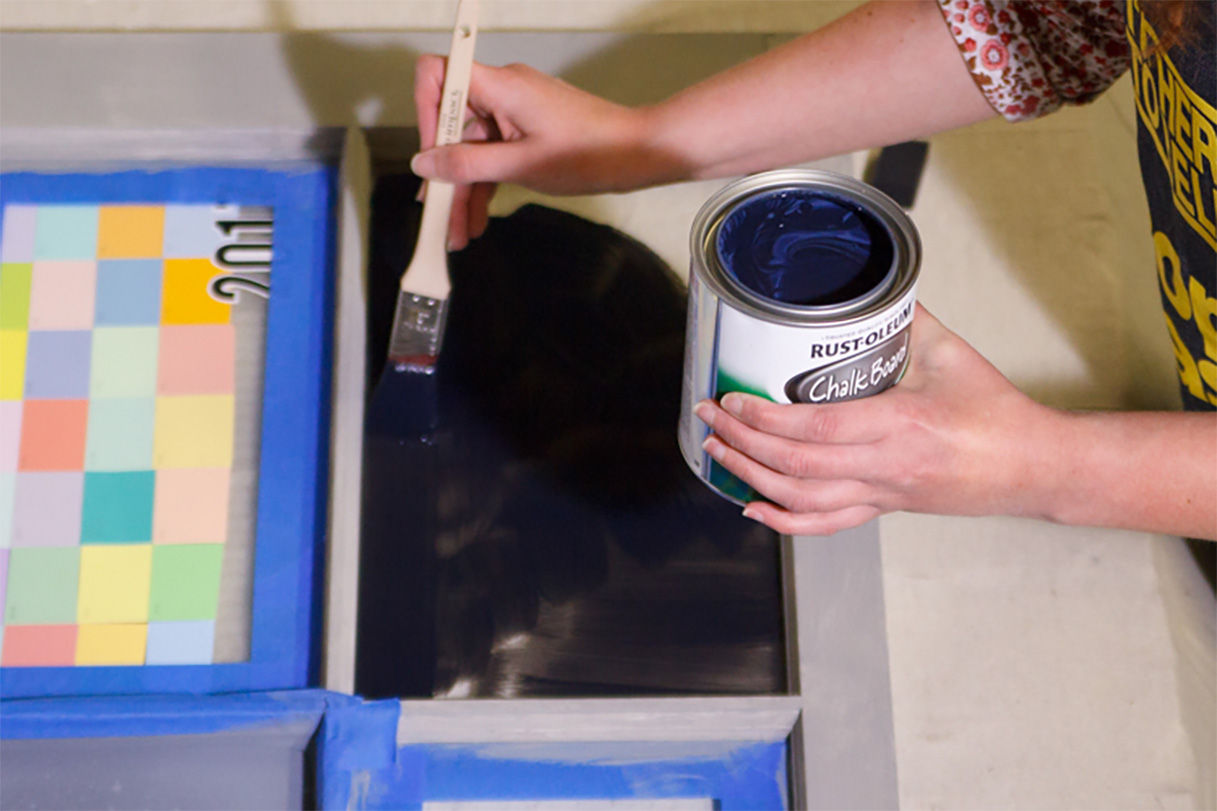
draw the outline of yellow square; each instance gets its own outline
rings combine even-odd
[[[100,206],[99,211],[97,257],[103,259],[126,258],[159,258],[163,253],[165,215],[163,206],[118,205],[114,206]]]
[[[198,395],[194,396],[158,397],[156,401],[154,434],[153,465],[157,469],[190,467],[197,468],[228,468],[232,466],[234,434],[234,395]]]
[[[86,665],[93,666],[144,665],[146,657],[147,624],[100,624],[82,625],[78,627],[75,664],[79,666]]]
[[[230,322],[230,305],[213,298],[209,292],[209,286],[213,278],[224,275],[209,259],[165,259],[164,264],[162,294],[162,324],[225,324]]]
[[[147,622],[149,610],[152,558],[151,544],[134,545],[86,545],[81,547],[77,617],[80,624],[109,624]]]
[[[26,331],[10,330],[0,330],[0,400],[22,400],[24,392],[24,380],[27,346],[27,335]]]

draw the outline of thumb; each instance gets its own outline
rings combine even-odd
[[[520,177],[526,156],[523,145],[512,142],[494,142],[490,143],[464,143],[432,148],[416,154],[410,161],[411,172],[424,179],[436,179],[458,184],[469,184],[477,182],[492,182],[511,181]]]

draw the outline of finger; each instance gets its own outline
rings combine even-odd
[[[497,188],[497,184],[487,183],[476,183],[471,189],[468,208],[468,234],[470,239],[478,238],[484,233],[489,223],[489,205]]]
[[[750,394],[732,392],[723,396],[720,404],[707,399],[698,404],[697,409],[707,404],[707,417],[714,420],[730,418],[764,433],[804,442],[827,443],[859,443],[876,441],[890,432],[887,423],[891,418],[892,392],[847,402],[816,404],[781,404]]]
[[[529,145],[516,141],[505,142],[464,143],[432,148],[420,152],[411,159],[410,168],[418,176],[431,179],[439,179],[458,184],[469,184],[477,182],[498,182],[519,180],[528,172],[532,151]]]
[[[722,397],[721,408],[745,424],[763,432],[796,440],[823,443],[854,443],[874,441],[887,434],[884,415],[889,409],[888,398],[884,399],[882,394],[851,401],[813,404],[805,403],[779,404],[758,396],[732,391]]]
[[[792,477],[826,479],[861,478],[881,460],[876,459],[877,450],[872,444],[816,443],[789,439],[755,429],[722,410],[712,413],[712,406],[697,404],[696,414],[707,414],[715,435],[729,446],[772,470]]]
[[[823,513],[797,513],[786,510],[776,505],[763,502],[752,502],[747,507],[744,514],[784,535],[812,535],[825,536],[843,530],[858,526],[879,516],[881,511],[869,505],[859,505]]]
[[[822,512],[833,511],[866,502],[870,490],[864,483],[847,479],[798,479],[773,470],[726,445],[717,436],[710,436],[702,446],[720,465],[746,482],[767,498],[793,511],[800,512]]]
[[[446,58],[433,54],[424,54],[418,58],[415,69],[414,82],[414,95],[421,151],[434,147],[437,127],[444,74],[446,66]]]

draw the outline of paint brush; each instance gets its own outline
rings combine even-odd
[[[395,400],[400,408],[408,405],[422,410],[407,418],[414,424],[434,428],[435,414],[434,397],[419,396],[419,391],[434,390],[434,382],[419,379],[434,377],[444,334],[450,289],[447,259],[447,235],[455,188],[451,183],[433,180],[426,183],[417,240],[413,255],[402,277],[389,343],[387,367],[378,384],[374,399]],[[462,132],[477,31],[478,0],[459,0],[442,92],[435,146],[442,146],[459,142]],[[379,392],[382,387],[397,391],[400,396],[395,397]]]

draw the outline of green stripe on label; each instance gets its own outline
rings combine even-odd
[[[716,377],[716,386],[715,399],[721,398],[724,394],[732,392],[740,392],[755,395],[773,401],[767,393],[750,384],[745,383],[734,378],[720,368]]]

